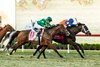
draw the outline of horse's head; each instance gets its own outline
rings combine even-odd
[[[81,32],[85,33],[88,37],[89,35],[90,37],[91,33],[88,28],[85,24],[79,23],[78,26],[80,26]]]
[[[13,31],[15,29],[10,25],[8,24],[3,27],[8,31]]]

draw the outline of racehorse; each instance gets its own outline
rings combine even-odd
[[[53,28],[48,29],[44,29],[44,32],[41,40],[41,44],[45,49],[45,46],[49,46],[51,48],[61,57],[63,57],[63,56],[59,54],[59,52],[55,49],[53,44],[52,43],[52,39],[54,34],[60,32],[64,33],[66,37],[68,33],[63,25],[58,25],[60,24],[53,26],[51,27]],[[10,53],[10,55],[14,52],[12,51],[16,51],[18,47],[25,44],[26,42],[32,42],[32,43],[37,45],[38,43],[39,42],[34,40],[30,41],[28,38],[28,37],[30,30],[24,30],[26,31],[21,31],[18,35],[16,39],[17,39],[17,44],[16,42],[15,46]],[[37,58],[39,58],[38,56]]]
[[[81,45],[75,42],[76,40],[76,39],[75,35],[80,32],[82,32],[86,34],[87,36],[91,35],[91,34],[88,28],[85,24],[79,23],[78,22],[77,26],[73,27],[69,27],[69,29],[68,29],[71,34],[72,35],[68,37],[64,37],[64,34],[62,34],[63,36],[63,39],[58,39],[54,37],[57,35],[60,37],[61,35],[61,34],[60,34],[58,33],[53,36],[52,40],[54,40],[56,42],[64,44],[69,44],[73,46],[75,48],[82,58],[84,58],[84,55],[83,57],[84,54],[84,52],[83,48],[80,46]],[[43,48],[42,47],[42,46],[39,46],[33,55],[34,57],[37,52],[37,50],[38,52],[40,48],[41,49],[42,48],[43,54],[44,52],[47,47]],[[82,53],[83,53],[83,55],[81,53],[79,50],[79,47],[81,49]]]
[[[0,32],[0,43],[2,39],[4,37],[7,32],[15,31],[14,30],[14,28],[10,25],[8,24],[4,26],[4,27]]]
[[[86,25],[81,23],[79,23],[74,27],[68,27],[66,28],[71,34],[70,38],[71,36],[73,40],[75,43],[76,39],[75,35],[79,33],[80,32],[85,33],[86,36],[90,36],[91,34],[91,33]],[[66,44],[67,43],[66,38],[61,40],[56,38],[56,34],[57,35],[56,33],[53,39],[53,40],[57,42]],[[61,33],[59,36],[60,38]],[[59,34],[59,33],[58,32],[58,34]],[[63,34],[62,33],[62,35],[63,35]],[[68,37],[67,36],[67,38],[68,38]],[[59,42],[59,40],[60,40],[60,41]]]

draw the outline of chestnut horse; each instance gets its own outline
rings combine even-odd
[[[61,58],[63,56],[61,55],[60,55],[58,51],[55,49],[53,44],[52,43],[52,39],[55,33],[61,32],[65,34],[66,37],[68,33],[63,25],[58,25],[60,24],[53,26],[51,27],[53,28],[48,29],[44,29],[44,32],[41,40],[41,44],[43,47],[48,46],[54,50]],[[34,41],[30,41],[28,38],[28,37],[30,30],[24,30],[26,31],[22,31],[18,34],[17,39],[17,44],[16,42],[15,46],[10,53],[10,55],[14,52],[12,51],[16,51],[19,46],[23,45],[27,42],[32,42],[32,43],[37,45],[38,43],[38,41],[32,40]]]
[[[14,31],[13,27],[10,25],[8,24],[4,26],[4,27],[0,32],[0,42],[1,42],[3,37],[4,37],[7,32],[9,32]]]
[[[54,40],[56,42],[63,44],[69,44],[73,46],[75,48],[82,58],[84,58],[84,56],[83,55],[84,55],[84,51],[82,47],[81,48],[80,44],[76,43],[76,39],[75,35],[80,32],[82,32],[86,34],[87,36],[91,35],[91,34],[88,28],[85,24],[79,23],[78,23],[76,27],[69,27],[67,28],[71,34],[72,35],[68,37],[64,37],[66,35],[62,34],[63,36],[63,39],[58,39],[54,37],[57,35],[59,35],[60,38],[61,34],[58,33],[53,36],[52,40]],[[47,46],[44,48],[43,49],[41,45],[37,48],[37,49],[33,55],[34,57],[37,52],[38,51],[40,51],[38,50],[42,48],[43,53],[44,53],[45,56],[44,50],[45,52],[45,50],[47,47]],[[81,50],[81,52],[82,50],[83,56],[79,50],[80,47]],[[40,52],[40,54],[41,54],[41,53]],[[38,55],[38,57],[39,57],[39,56]],[[45,58],[46,58],[47,57],[45,57]]]

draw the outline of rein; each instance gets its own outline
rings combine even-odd
[[[85,29],[85,25],[83,25],[81,31],[84,31],[86,33],[90,31]]]
[[[47,34],[50,35],[51,35],[50,32],[47,31]],[[54,30],[56,31],[60,29],[59,27],[58,29]]]

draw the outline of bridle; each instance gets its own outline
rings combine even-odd
[[[89,32],[88,28],[84,25],[82,25],[82,27],[81,31],[85,33],[85,34]]]

